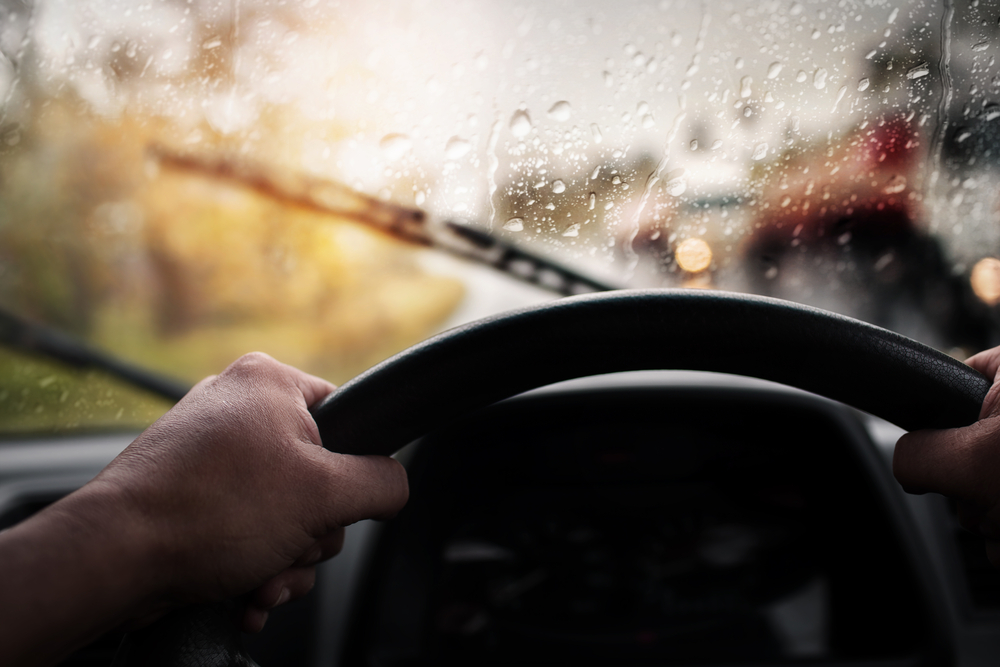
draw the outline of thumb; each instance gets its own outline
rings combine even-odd
[[[316,488],[320,489],[320,502],[318,508],[322,514],[325,532],[366,519],[387,519],[396,515],[407,502],[409,490],[406,471],[398,461],[389,457],[372,455],[347,455],[316,448],[313,452],[318,458],[324,477]]]

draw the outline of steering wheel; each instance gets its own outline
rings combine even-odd
[[[800,388],[857,407],[908,430],[959,427],[975,422],[991,382],[979,373],[952,358],[906,337],[844,316],[776,299],[731,293],[682,290],[626,290],[573,297],[488,318],[447,331],[390,358],[340,387],[312,410],[326,448],[349,454],[389,454],[455,418],[527,390],[573,378],[630,370],[673,369],[713,371],[761,378]],[[112,667],[242,667],[256,664],[241,649],[235,602],[179,610],[145,629],[127,635]]]

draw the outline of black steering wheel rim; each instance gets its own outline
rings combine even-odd
[[[342,386],[312,409],[325,447],[347,454],[391,454],[441,425],[503,399],[534,388],[574,378],[628,370],[673,369],[716,371],[777,381],[849,404],[908,429],[964,427],[976,420],[991,382],[976,371],[945,354],[905,337],[853,319],[777,299],[732,293],[683,290],[626,290],[567,298],[477,321],[440,334],[385,361]],[[254,665],[239,645],[239,627],[226,604],[180,610],[142,631],[128,635],[115,659],[114,667]]]
[[[991,382],[970,367],[919,342],[858,320],[782,300],[736,293],[675,289],[617,291],[571,297],[485,319],[444,332],[385,361],[340,387],[312,410],[326,448],[349,454],[390,454],[444,422],[522,392],[564,380],[619,371],[661,369],[715,371],[770,380],[832,398],[885,419],[907,430],[964,426],[976,420]]]

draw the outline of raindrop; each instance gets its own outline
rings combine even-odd
[[[819,29],[814,29],[812,33],[811,32],[811,37],[814,41],[815,40],[820,38],[822,33]]]
[[[668,194],[676,197],[681,195],[686,191],[687,185],[686,177],[687,173],[684,168],[680,168],[667,173],[664,179],[664,188]]]
[[[969,130],[963,128],[959,128],[956,135],[955,139],[956,143],[962,143],[973,135]]]
[[[562,236],[567,237],[579,237],[580,224],[578,223],[571,224],[563,233]]]
[[[555,194],[559,194],[563,193],[566,189],[565,183],[561,180],[555,180],[552,184],[552,190]]]
[[[872,50],[868,52],[865,56],[865,59],[869,60],[873,58],[876,55],[877,51],[876,49],[872,49]]]
[[[906,76],[907,79],[915,79],[927,76],[930,72],[929,66],[925,61],[907,71]]]
[[[407,135],[394,133],[385,135],[380,141],[379,146],[389,161],[396,161],[412,149],[412,141]]]
[[[749,98],[752,94],[752,85],[753,81],[751,76],[745,76],[741,78],[740,85],[740,94],[741,98]]]
[[[517,138],[523,138],[529,134],[533,128],[530,118],[526,110],[517,110],[512,116],[509,125],[512,134]]]
[[[857,88],[858,91],[863,91],[869,88],[870,82],[868,78],[863,78],[859,80]]]
[[[644,129],[649,129],[655,126],[655,121],[651,114],[646,114],[642,119],[641,124]]]
[[[769,67],[767,73],[767,79],[774,79],[778,77],[783,67],[783,65],[779,62],[773,62]]]
[[[823,89],[826,85],[826,81],[828,74],[827,70],[824,68],[818,68],[815,72],[813,78],[813,84],[816,89]]]
[[[472,147],[468,141],[457,136],[453,136],[448,141],[445,147],[445,157],[449,160],[457,160],[463,157],[469,153]]]
[[[549,118],[558,122],[565,122],[571,117],[572,109],[570,105],[567,101],[558,101],[548,110],[547,115]]]
[[[512,217],[505,222],[503,226],[503,230],[514,232],[518,232],[523,230],[523,219],[519,217]]]
[[[689,146],[690,150],[695,151],[698,149],[698,140],[696,139],[692,139],[689,144]]]
[[[596,123],[592,123],[590,126],[593,141],[598,144],[602,142],[603,138],[600,128]]]
[[[989,104],[984,108],[983,113],[983,118],[987,121],[991,121],[1000,118],[1000,105],[993,103],[995,104]]]
[[[610,201],[609,201],[604,204],[604,210],[609,210],[613,208],[614,206],[614,202]]]
[[[202,48],[206,50],[211,50],[220,47],[222,44],[222,40],[218,38],[211,38],[202,42]]]
[[[743,57],[737,57],[735,60],[734,65],[737,70],[742,69],[744,66],[745,62]]]
[[[753,113],[752,107],[748,106],[746,106],[743,110],[743,115],[746,119],[747,118],[751,117]]]
[[[790,11],[791,16],[796,16],[801,14],[803,10],[803,5],[798,2],[792,4]]]
[[[756,161],[762,159],[766,156],[768,149],[768,143],[760,143],[755,146],[752,155],[752,159]]]
[[[903,176],[898,174],[891,177],[881,191],[885,194],[897,194],[905,190],[907,185],[907,179]]]
[[[414,201],[417,206],[422,206],[426,200],[426,193],[422,190],[420,190],[415,193]]]
[[[134,41],[129,41],[126,47],[126,56],[130,58],[134,58],[137,53],[137,45]]]
[[[641,116],[639,117],[649,114],[649,104],[643,101],[641,101],[637,104],[636,111],[636,115]]]
[[[621,180],[620,176],[616,175],[612,178],[612,184],[617,185],[621,184]]]
[[[604,71],[603,76],[604,82],[606,87],[613,87],[614,83],[614,79],[612,74],[608,71]]]
[[[589,195],[589,210],[594,210],[596,205],[596,193],[592,192]]]
[[[895,22],[899,12],[899,8],[893,8],[888,17],[887,23],[891,24]]]
[[[972,50],[977,52],[981,52],[987,50],[989,46],[989,40],[987,39],[979,42],[972,46]]]
[[[101,39],[100,35],[93,35],[89,40],[87,46],[88,49],[95,49],[98,45]]]
[[[723,144],[722,140],[715,140],[712,145],[711,150],[717,150],[721,148]]]
[[[796,82],[801,83],[805,82],[808,77],[807,73],[803,70],[799,70],[796,75]]]
[[[593,170],[590,176],[590,180],[596,180],[599,174],[600,170],[600,164],[593,169]]]

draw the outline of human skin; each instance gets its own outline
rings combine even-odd
[[[90,483],[22,523],[0,533],[0,652],[6,665],[49,665],[113,627],[143,625],[179,605],[247,596],[244,631],[258,631],[265,623],[268,609],[306,593],[313,585],[315,564],[336,554],[342,546],[345,526],[365,518],[389,518],[401,509],[408,497],[407,474],[397,462],[387,457],[340,455],[324,449],[308,408],[335,388],[331,384],[257,353],[242,357],[219,375],[207,378],[132,443]]]
[[[961,526],[985,538],[987,555],[994,567],[1000,568],[1000,376],[1000,346],[972,356],[966,363],[994,381],[984,400],[978,422],[966,427],[942,430],[927,430],[911,432],[901,437],[896,446],[893,461],[893,473],[907,492],[917,494],[936,492],[957,500]]]

